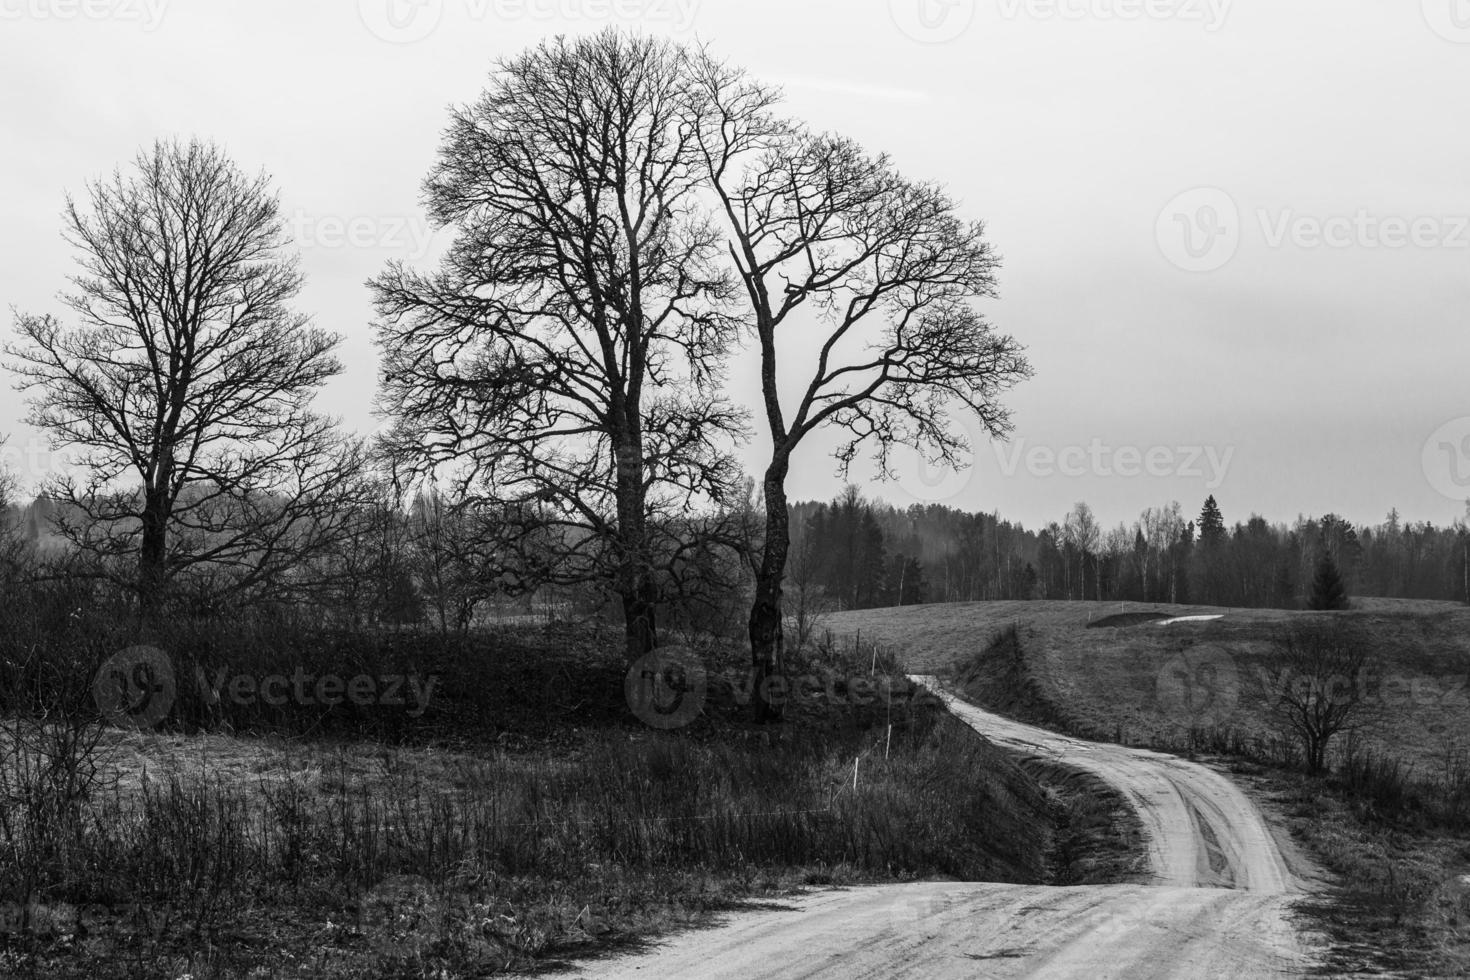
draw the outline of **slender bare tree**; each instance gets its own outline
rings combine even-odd
[[[719,363],[737,328],[724,311],[733,283],[719,265],[721,237],[701,213],[699,149],[688,123],[687,54],[668,42],[607,32],[590,37],[552,40],[502,64],[478,103],[455,111],[425,190],[431,218],[457,235],[437,272],[425,275],[394,264],[373,282],[381,323],[383,409],[397,421],[386,442],[394,459],[419,474],[438,469],[454,497],[498,499],[523,520],[526,555],[546,582],[611,581],[624,609],[630,658],[655,646],[656,569],[668,549],[659,532],[681,525],[650,516],[725,497],[739,476],[721,440],[739,430],[741,415],[718,397]]]
[[[452,629],[463,635],[473,623],[477,611],[484,603],[500,595],[516,592],[521,584],[519,571],[524,565],[514,551],[515,539],[505,540],[503,525],[494,506],[449,499],[432,484],[414,498],[408,514],[410,550],[422,593],[442,633]]]
[[[771,448],[761,481],[766,530],[755,563],[755,597],[748,626],[757,679],[779,669],[783,643],[782,583],[790,550],[786,480],[798,448],[814,431],[827,426],[843,433],[835,455],[844,474],[865,444],[886,476],[894,446],[918,447],[934,464],[963,465],[970,446],[952,418],[956,410],[973,416],[989,435],[1002,435],[1010,425],[998,396],[1031,373],[1019,344],[992,331],[972,303],[994,295],[996,259],[981,224],[959,218],[954,202],[937,186],[904,178],[885,155],[868,155],[852,140],[816,134],[776,116],[777,93],[748,79],[743,72],[702,55],[695,61],[699,147],[726,234],[727,251],[740,281],[760,359],[761,401]]]
[[[1084,501],[1078,501],[1067,515],[1062,526],[1064,540],[1077,551],[1078,569],[1078,599],[1087,599],[1086,586],[1086,566],[1089,560],[1096,561],[1101,530],[1089,505]],[[1097,598],[1101,600],[1100,579],[1095,576],[1097,583]]]
[[[339,501],[361,459],[355,448],[338,440],[332,422],[310,410],[312,396],[341,366],[331,354],[338,340],[289,307],[303,285],[268,178],[247,176],[217,146],[197,141],[157,143],[138,154],[134,170],[90,183],[85,207],[69,197],[64,212],[66,238],[80,253],[81,270],[61,299],[78,319],[72,327],[49,315],[19,315],[19,342],[5,347],[20,388],[31,392],[29,420],[61,447],[77,449],[84,476],[53,479],[43,491],[62,502],[58,528],[72,543],[116,564],[136,561],[136,572],[119,576],[137,592],[143,610],[153,610],[171,582],[187,571],[204,572],[221,589],[237,592],[280,582],[301,556],[330,541]]]
[[[1374,720],[1375,702],[1368,687],[1368,677],[1376,665],[1371,644],[1360,631],[1344,623],[1316,621],[1289,628],[1278,642],[1272,664],[1274,671],[1262,674],[1263,696],[1268,714],[1281,733],[1301,746],[1306,770],[1314,774],[1327,769],[1327,753],[1332,740],[1339,734],[1352,732]]]
[[[0,461],[0,587],[9,587],[19,578],[27,548],[23,530],[24,512],[20,499],[19,483],[13,471]],[[6,444],[9,438],[0,434],[0,448]]]

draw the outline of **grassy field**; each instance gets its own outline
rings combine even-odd
[[[1369,632],[1378,664],[1366,681],[1376,710],[1363,734],[1368,743],[1389,750],[1421,776],[1435,775],[1464,763],[1470,739],[1470,608],[1448,603],[1362,599],[1363,608],[1344,613],[1316,614],[1269,610],[1078,602],[1012,602],[944,604],[849,612],[829,616],[829,628],[893,647],[911,670],[944,673],[983,648],[996,633],[1013,624],[1020,631],[1030,672],[1051,702],[1064,707],[1071,725],[1093,736],[1135,745],[1185,744],[1192,729],[1206,727],[1268,731],[1265,694],[1276,673],[1274,644],[1285,626],[1315,619],[1347,621]],[[1141,614],[1169,617],[1219,615],[1219,619],[1163,625],[1146,621],[1124,626],[1095,626],[1118,617],[1141,618]]]
[[[20,977],[193,978],[453,978],[542,971],[638,946],[670,930],[700,925],[722,911],[816,886],[929,878],[1021,882],[1110,880],[1130,870],[1128,814],[1119,801],[1065,774],[1020,764],[926,702],[884,659],[852,646],[813,651],[790,667],[815,681],[775,725],[747,724],[738,698],[739,648],[713,646],[703,651],[712,682],[702,714],[677,732],[651,730],[629,712],[617,636],[586,628],[510,629],[450,642],[427,635],[317,636],[278,627],[211,632],[197,625],[145,640],[179,651],[180,677],[203,671],[411,672],[438,678],[441,696],[416,716],[389,706],[211,703],[208,692],[181,684],[174,713],[158,731],[130,732],[12,710],[0,728],[0,975]],[[10,698],[37,695],[58,667],[19,647],[4,653]],[[125,639],[55,641],[49,656],[84,660]]]
[[[1362,599],[1349,612],[1320,614],[1279,611],[1065,602],[964,603],[860,611],[831,615],[825,627],[883,645],[911,671],[947,675],[974,700],[1002,713],[1086,737],[1170,750],[1227,765],[1319,863],[1336,875],[1337,888],[1315,912],[1323,926],[1338,937],[1335,966],[1341,969],[1394,969],[1415,976],[1470,974],[1470,908],[1465,877],[1470,871],[1470,768],[1470,705],[1464,678],[1470,670],[1470,609],[1447,603]],[[1352,753],[1340,737],[1326,778],[1311,778],[1293,770],[1290,746],[1265,711],[1282,632],[1290,626],[1327,619],[1350,623],[1370,637],[1376,666],[1365,682],[1370,697],[1363,732]],[[1220,617],[1164,624],[1161,620],[1188,616]]]

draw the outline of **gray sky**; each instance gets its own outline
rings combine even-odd
[[[1230,522],[1259,511],[1275,521],[1330,511],[1375,522],[1390,508],[1441,524],[1463,514],[1470,491],[1470,338],[1470,132],[1463,109],[1470,86],[1470,0],[869,0],[855,3],[727,0],[0,0],[1,280],[5,305],[51,313],[74,260],[59,235],[63,193],[124,162],[154,137],[201,135],[222,142],[243,167],[272,174],[303,253],[308,284],[298,305],[344,336],[347,370],[320,402],[355,428],[368,430],[376,367],[365,281],[390,258],[420,259],[433,248],[416,200],[450,104],[472,100],[494,62],[556,32],[583,33],[614,24],[711,44],[717,53],[786,88],[791,113],[892,154],[906,174],[945,183],[1004,255],[1000,298],[984,307],[992,322],[1028,345],[1037,376],[1010,396],[1017,430],[1010,445],[978,444],[976,467],[956,477],[901,460],[896,482],[867,489],[895,503],[932,500],[1039,525],[1085,498],[1108,525],[1175,498],[1191,513],[1213,492]],[[3,459],[31,482],[50,465],[8,385],[0,392],[0,431],[12,434]],[[810,444],[791,478],[793,497],[830,497],[840,486],[824,445]],[[731,370],[737,395],[755,392],[748,358]]]

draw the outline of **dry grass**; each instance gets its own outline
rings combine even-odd
[[[675,735],[649,731],[626,711],[617,644],[562,630],[496,635],[463,664],[411,636],[393,638],[408,666],[457,672],[453,696],[411,728],[376,726],[398,740],[357,736],[358,718],[245,714],[261,731],[239,736],[207,731],[128,733],[99,728],[80,714],[74,724],[11,718],[0,730],[0,973],[5,976],[141,978],[453,978],[537,970],[638,945],[661,932],[699,924],[716,911],[818,885],[928,877],[1033,882],[1052,875],[1062,840],[1071,841],[1055,800],[1000,752],[928,703],[857,703],[845,680],[793,707],[783,725],[749,726],[717,686],[704,717]],[[865,651],[829,646],[798,667],[829,677],[847,675],[902,694],[908,683],[886,676]],[[241,650],[226,637],[194,650]],[[259,662],[288,664],[277,651]]]

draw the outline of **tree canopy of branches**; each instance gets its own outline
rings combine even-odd
[[[782,583],[791,543],[785,483],[798,448],[815,431],[828,426],[842,433],[836,456],[843,473],[865,446],[886,475],[894,446],[918,448],[934,463],[964,465],[971,447],[955,422],[956,411],[970,415],[993,437],[1008,432],[1009,418],[998,397],[1031,373],[1021,347],[1011,337],[995,333],[973,305],[994,295],[997,260],[980,223],[960,218],[956,204],[939,186],[903,177],[886,155],[869,155],[850,139],[814,133],[775,114],[779,96],[737,70],[703,55],[697,59],[699,144],[760,358],[761,402],[771,449],[760,483],[765,505],[764,533],[756,563],[756,592],[749,623],[753,665],[758,677],[779,669],[782,647]],[[780,370],[798,374],[796,387],[782,390]],[[803,342],[815,350],[808,362],[796,351]]]
[[[310,410],[316,389],[342,369],[332,353],[338,340],[289,307],[303,283],[295,257],[288,254],[283,220],[266,176],[248,177],[213,144],[159,142],[138,154],[133,172],[91,182],[84,205],[69,197],[64,211],[65,237],[79,251],[81,270],[61,299],[78,320],[67,326],[51,315],[19,315],[19,342],[6,346],[20,388],[31,392],[29,420],[61,447],[78,450],[85,476],[56,478],[43,491],[60,502],[58,528],[67,539],[99,559],[152,610],[171,583],[191,570],[232,594],[282,582],[298,561],[330,540],[357,465],[355,451],[335,440],[333,423]]]
[[[721,239],[699,208],[700,160],[690,121],[688,55],[674,44],[608,32],[588,38],[553,40],[501,64],[480,100],[454,112],[425,191],[431,217],[456,232],[452,248],[432,275],[392,265],[372,283],[380,316],[383,408],[396,422],[386,444],[397,464],[418,475],[437,470],[451,474],[456,497],[488,496],[509,505],[527,573],[549,584],[610,580],[623,606],[631,658],[654,647],[658,575],[698,542],[682,513],[696,501],[722,503],[739,477],[720,440],[741,428],[741,414],[717,397],[720,361],[737,331],[725,308],[733,284],[719,264]]]
[[[1278,644],[1275,675],[1266,694],[1267,709],[1279,727],[1301,745],[1307,770],[1316,774],[1327,766],[1327,751],[1333,738],[1369,720],[1371,702],[1367,686],[1367,672],[1373,665],[1370,643],[1360,633],[1342,624],[1314,623],[1290,629]]]

